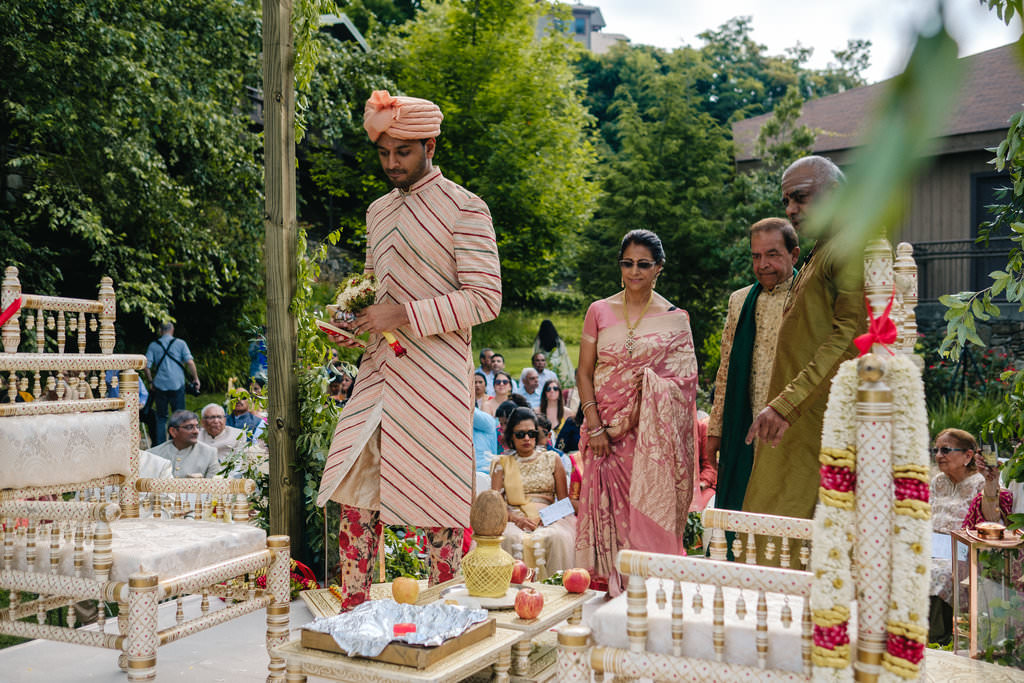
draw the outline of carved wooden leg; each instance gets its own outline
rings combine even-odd
[[[527,676],[529,672],[529,656],[532,649],[532,643],[528,638],[515,644],[512,648],[512,674],[516,676]]]
[[[151,572],[139,572],[129,576],[129,596],[128,605],[129,613],[127,638],[125,649],[127,656],[127,676],[129,681],[147,681],[156,679],[156,654],[159,643],[157,632],[158,628],[158,602],[157,597],[158,575]]]
[[[267,607],[267,626],[266,641],[269,659],[267,683],[280,683],[285,680],[285,660],[272,654],[272,649],[284,644],[288,640],[289,630],[290,595],[289,586],[290,554],[290,542],[288,536],[272,536],[267,538],[267,545],[275,554],[275,558],[268,570],[267,581],[267,590],[274,596],[274,602]]]
[[[496,662],[494,666],[494,679],[495,683],[508,683],[509,679],[509,672],[511,660],[511,650],[503,649],[499,654]]]
[[[295,662],[288,662],[286,667],[287,671],[286,679],[286,683],[306,683],[307,678],[303,671],[301,663]]]
[[[557,638],[559,646],[558,659],[558,681],[567,683],[590,682],[590,672],[587,663],[587,650],[591,632],[589,628],[584,626],[566,626],[558,630]]]

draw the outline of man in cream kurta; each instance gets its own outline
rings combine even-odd
[[[757,414],[746,440],[757,439],[755,460],[743,505],[744,511],[805,518],[812,517],[819,487],[819,461],[822,422],[832,378],[842,362],[857,355],[853,339],[866,330],[866,312],[863,289],[863,272],[860,255],[838,253],[826,234],[818,240],[794,281],[784,309],[766,407]],[[789,218],[799,232],[807,207],[842,179],[842,172],[829,160],[815,155],[795,161],[782,176],[783,199]]]
[[[709,422],[707,449],[712,458],[720,450],[715,507],[726,509],[741,510],[753,461],[753,447],[743,442],[752,420],[765,406],[784,304],[793,280],[794,269],[800,254],[796,232],[786,219],[770,218],[756,222],[750,230],[752,268],[758,283],[732,292],[721,344],[721,359],[715,386],[715,398]],[[749,369],[745,376],[738,376],[743,370],[730,372],[730,364],[738,323],[741,340],[735,345],[738,354],[746,354],[738,360],[738,368]],[[727,407],[726,396],[732,399]]]
[[[323,474],[318,501],[323,506],[329,499],[342,503],[340,537],[342,606],[349,609],[367,598],[381,524],[406,524],[428,528],[431,583],[449,579],[459,570],[463,528],[468,527],[475,477],[475,459],[472,441],[471,327],[497,317],[501,303],[500,265],[489,209],[481,199],[445,177],[431,164],[443,116],[435,104],[422,99],[390,96],[386,91],[374,92],[367,104],[363,122],[394,189],[374,202],[367,211],[366,273],[377,276],[376,303],[363,311],[347,327],[357,334],[371,334],[353,392],[338,423]],[[381,335],[392,331],[408,354],[398,358]],[[353,344],[336,335],[338,343]]]

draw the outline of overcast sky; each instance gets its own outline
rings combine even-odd
[[[753,17],[753,38],[768,48],[769,54],[781,54],[785,48],[799,44],[815,49],[810,66],[820,69],[833,60],[832,50],[844,48],[849,38],[871,39],[871,69],[865,74],[869,83],[884,79],[902,71],[912,46],[916,28],[926,23],[925,17],[932,16],[933,3],[927,0],[590,0],[581,4],[598,5],[607,24],[602,32],[625,34],[633,43],[672,48],[687,44],[698,48],[702,43],[696,35],[707,29],[716,28],[734,16],[748,15]],[[1021,23],[1017,17],[1009,28],[976,0],[946,0],[949,30],[959,43],[961,57],[1012,42],[1021,36]]]

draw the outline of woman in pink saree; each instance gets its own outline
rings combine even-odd
[[[624,588],[614,562],[620,548],[684,554],[683,537],[694,484],[697,363],[687,314],[653,290],[665,259],[660,239],[650,230],[634,230],[624,236],[618,257],[624,290],[592,304],[587,311],[581,343],[577,384],[586,423],[581,431],[580,450],[584,460],[576,545],[576,563],[590,571],[596,588],[606,582],[610,595],[619,595]]]

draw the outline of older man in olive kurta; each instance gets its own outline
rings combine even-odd
[[[476,471],[472,439],[471,327],[497,317],[501,303],[500,269],[493,226],[487,206],[480,198],[445,177],[431,164],[442,117],[437,105],[422,99],[390,96],[386,91],[376,91],[367,103],[364,124],[394,189],[374,202],[367,211],[367,248],[365,272],[375,274],[378,284],[375,304],[362,311],[348,328],[371,336],[353,392],[337,425],[322,479],[318,504],[333,500],[342,503],[340,536],[343,608],[351,608],[367,598],[382,523],[427,527],[432,582],[447,580],[459,570],[463,529],[468,526]],[[399,358],[381,335],[391,330],[408,353]]]
[[[853,338],[866,330],[866,312],[863,290],[863,268],[859,255],[839,254],[825,236],[819,239],[795,279],[784,309],[766,407],[757,415],[747,435],[748,444],[757,437],[756,456],[742,507],[746,511],[811,519],[818,495],[821,429],[832,377],[842,362],[856,355]],[[842,179],[842,172],[828,159],[812,155],[796,161],[785,171],[782,181],[783,202],[792,225],[799,231],[808,205]]]

